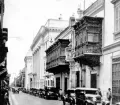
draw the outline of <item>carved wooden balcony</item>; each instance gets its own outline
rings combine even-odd
[[[69,40],[63,39],[58,39],[58,41],[57,41],[51,46],[46,50],[46,56],[47,60],[46,65],[46,71],[49,72],[55,73],[62,72],[66,70],[68,70],[69,66],[68,67],[68,62],[65,61],[65,49],[68,45],[69,44]]]
[[[79,22],[78,21],[74,27],[75,31],[75,50],[74,55],[73,55],[75,60],[79,61],[84,64],[91,66],[97,66],[101,63],[100,62],[99,60],[102,53],[102,49],[101,51],[102,45],[102,18],[92,17],[84,16],[86,17],[83,17]]]

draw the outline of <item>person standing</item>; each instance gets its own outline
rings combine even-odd
[[[102,98],[102,94],[100,88],[98,88],[97,94],[101,96]]]
[[[108,90],[107,95],[108,105],[110,105],[112,97],[111,89],[109,87]]]

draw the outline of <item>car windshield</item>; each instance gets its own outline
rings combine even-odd
[[[75,95],[75,93],[70,93],[70,96],[74,97]]]
[[[76,91],[72,90],[68,90],[68,93],[74,93]]]
[[[88,94],[96,94],[96,90],[86,90],[85,93]]]
[[[57,89],[55,88],[49,88],[48,90],[53,92],[57,92]]]
[[[76,90],[77,95],[78,94],[80,93],[91,94],[96,94],[96,90]]]

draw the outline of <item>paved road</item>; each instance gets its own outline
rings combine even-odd
[[[11,91],[10,94],[10,101],[11,105],[63,105],[62,101],[56,100],[47,100],[37,97],[27,94],[21,92],[18,94],[13,94]]]

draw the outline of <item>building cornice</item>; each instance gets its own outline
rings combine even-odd
[[[47,27],[49,32],[60,32],[64,30],[64,28],[51,27]]]
[[[30,59],[32,59],[32,56],[26,56],[24,59],[25,62]]]
[[[98,0],[95,2],[84,11],[83,14],[85,16],[91,16],[91,14],[95,14],[93,13],[97,11],[98,10],[102,10],[100,9],[104,8],[104,2],[106,1],[102,0]]]
[[[67,35],[72,29],[73,28],[69,26],[67,27],[54,39],[57,40],[63,35]]]
[[[119,1],[120,1],[120,0],[112,0],[111,3],[114,4]]]
[[[41,26],[41,27],[34,39],[32,45],[31,44],[31,49],[32,51],[34,47],[41,37],[46,34],[48,30],[45,26]]]
[[[62,31],[61,32],[55,39],[55,40],[59,39],[60,36],[66,32],[69,28],[70,27],[67,27]]]
[[[120,41],[115,43],[114,43],[103,48],[103,52],[110,50],[119,46],[120,46]]]
[[[50,27],[46,27],[42,26],[41,28],[34,39],[32,44],[31,47],[32,51],[34,47],[39,40],[40,38],[45,36],[47,32],[60,32],[64,30],[64,28]],[[45,29],[42,29],[43,28]]]

